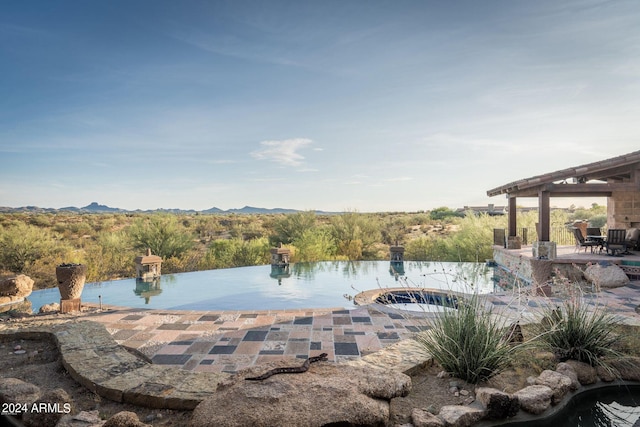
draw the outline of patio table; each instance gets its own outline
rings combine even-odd
[[[598,243],[598,247],[599,253],[601,253],[604,247],[606,239],[606,236],[600,235],[587,235],[586,237],[587,241],[593,241]]]

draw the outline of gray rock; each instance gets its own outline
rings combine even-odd
[[[26,412],[23,416],[23,424],[27,427],[55,426],[65,414],[71,413],[72,407],[72,398],[62,389],[58,388],[45,393],[37,400],[32,405],[32,410]]]
[[[556,366],[556,372],[566,376],[571,379],[571,390],[575,391],[582,385],[578,379],[578,376],[576,372],[573,367],[569,364],[562,362]]]
[[[98,409],[93,411],[82,411],[75,415],[68,414],[63,416],[60,420],[56,425],[56,427],[102,427],[106,421],[100,418]]]
[[[533,385],[524,388],[513,394],[518,399],[521,409],[529,413],[537,415],[542,413],[550,407],[553,393],[552,389],[550,387],[543,385]]]
[[[0,297],[14,297],[23,298],[29,296],[32,292],[34,281],[29,277],[23,274],[21,274],[16,276],[7,278],[0,281]]]
[[[423,409],[414,408],[411,415],[412,421],[414,427],[445,427],[444,421],[437,416]]]
[[[486,418],[493,420],[496,420],[508,418],[515,416],[519,410],[519,402],[517,398],[494,388],[480,387],[476,389],[476,397],[486,409]]]
[[[292,427],[311,427],[334,423],[362,425],[386,425],[389,421],[389,402],[392,398],[407,395],[411,388],[411,378],[401,373],[377,368],[318,362],[313,364],[306,373],[275,375],[263,381],[247,381],[243,378],[259,375],[275,367],[291,364],[275,363],[252,367],[242,371],[219,384],[216,393],[199,404],[192,413],[191,427],[215,426],[220,427],[243,426],[263,427],[281,425]]]
[[[640,358],[636,357],[628,357],[623,359],[615,360],[610,361],[609,364],[618,371],[621,379],[629,381],[640,381]]]
[[[30,404],[37,400],[41,393],[40,388],[30,383],[28,383],[16,378],[0,378],[0,403],[9,403]]]
[[[442,407],[439,413],[439,417],[443,420],[446,426],[451,427],[468,427],[478,422],[484,417],[485,413],[482,409],[459,405],[448,405]]]
[[[611,367],[598,366],[596,369],[599,379],[604,382],[610,382],[614,381],[619,378],[620,378],[620,374],[615,368]]]
[[[536,380],[536,385],[543,385],[549,387],[553,391],[551,403],[554,405],[558,404],[570,390],[572,385],[572,382],[570,378],[557,372],[549,370],[545,370],[540,374]]]
[[[568,360],[566,363],[571,366],[576,373],[577,378],[581,385],[588,385],[596,383],[598,379],[598,375],[595,368],[586,363],[573,360]]]
[[[39,310],[39,313],[43,314],[46,313],[52,313],[60,311],[60,307],[59,303],[57,303],[53,302],[53,303],[42,305]]]
[[[127,411],[122,411],[115,414],[106,421],[103,427],[152,427],[151,425],[143,423],[140,421],[136,413]]]
[[[629,283],[629,279],[622,269],[617,265],[608,263],[605,265],[601,265],[600,262],[587,267],[584,272],[584,276],[588,281],[601,288],[615,288],[623,286]]]

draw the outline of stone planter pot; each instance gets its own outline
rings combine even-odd
[[[85,283],[86,275],[86,265],[80,264],[62,264],[56,267],[56,275],[58,283],[58,287],[63,300],[80,298]]]

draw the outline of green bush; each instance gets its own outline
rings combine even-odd
[[[339,255],[345,256],[350,260],[374,259],[376,254],[375,244],[381,241],[382,236],[380,231],[381,225],[376,217],[355,212],[348,212],[331,217],[331,232],[337,246]]]
[[[417,336],[417,340],[424,348],[447,372],[454,376],[474,384],[488,379],[506,369],[523,345],[514,345],[509,343],[509,337],[505,336],[505,323],[492,316],[492,311],[486,308],[476,294],[466,299],[459,300],[458,308],[447,308],[440,314],[434,318],[432,329],[421,333]]]
[[[158,214],[136,220],[128,231],[135,250],[143,253],[149,247],[153,254],[165,259],[173,257],[179,257],[193,246],[193,237],[189,231],[185,229],[183,225],[178,222],[178,217],[173,215],[164,215]]]
[[[0,268],[15,273],[22,273],[32,264],[40,258],[49,256],[55,252],[56,243],[51,233],[48,229],[43,229],[33,225],[30,225],[20,222],[12,226],[0,228]]]
[[[306,211],[285,215],[274,222],[273,227],[273,234],[270,238],[270,242],[273,246],[277,246],[279,243],[288,244],[300,239],[306,233],[316,228],[316,215],[314,211]]]
[[[295,248],[295,259],[291,260],[294,262],[313,262],[333,259],[335,257],[336,247],[333,239],[329,231],[323,228],[316,228],[303,231],[301,235],[294,239],[292,243]]]
[[[570,359],[587,363],[592,366],[607,365],[603,361],[607,358],[618,358],[620,354],[613,345],[619,340],[615,331],[619,323],[618,317],[607,312],[606,307],[598,305],[594,308],[581,298],[573,298],[565,301],[560,307],[548,307],[543,310],[543,320],[539,326],[537,344],[544,349],[554,353],[561,362]]]

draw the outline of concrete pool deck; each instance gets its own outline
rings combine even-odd
[[[284,359],[292,362],[320,353],[327,353],[330,361],[342,362],[373,354],[386,347],[412,337],[415,333],[428,328],[428,318],[425,313],[393,310],[388,307],[372,304],[351,309],[337,308],[331,309],[240,311],[192,311],[146,310],[115,307],[87,315],[86,319],[102,323],[118,344],[134,349],[145,355],[155,364],[172,366],[195,372],[234,372],[253,365]],[[605,305],[609,312],[619,315],[626,324],[640,325],[640,314],[636,311],[640,305],[640,282],[633,282],[626,286],[585,295],[589,305]],[[548,304],[559,304],[563,299],[531,296],[521,296],[519,300],[513,293],[487,295],[487,302],[498,315],[505,316],[508,322],[518,321],[525,323],[536,320],[540,315],[540,308]]]

